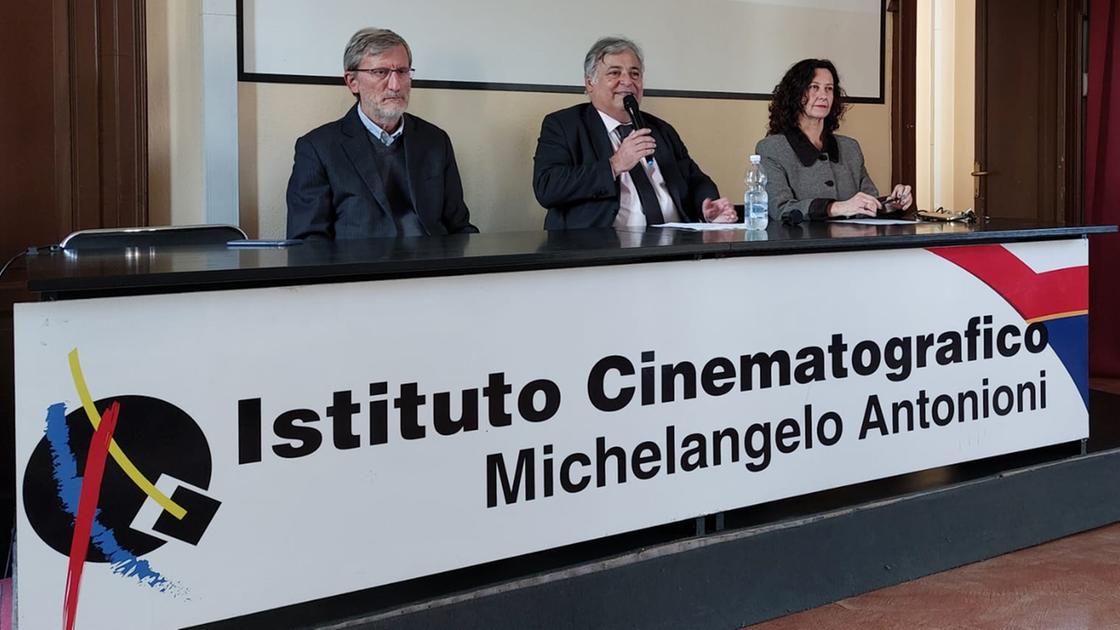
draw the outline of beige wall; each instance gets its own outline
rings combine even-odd
[[[149,128],[149,214],[151,224],[196,224],[204,222],[203,168],[202,157],[202,111],[201,0],[146,0]]]
[[[919,3],[917,20],[916,99],[916,160],[918,199],[921,207],[935,208],[939,206],[958,211],[973,207],[973,182],[971,174],[975,152],[975,27],[976,0],[937,0]]]
[[[536,230],[542,227],[544,212],[533,198],[531,186],[532,157],[541,120],[546,113],[584,100],[586,96],[515,92],[413,89],[410,111],[446,129],[454,144],[473,221],[484,231]],[[149,115],[152,217],[178,224],[202,222],[201,105],[200,0],[148,0],[150,99]],[[242,225],[253,237],[280,237],[285,232],[285,187],[291,167],[295,139],[313,127],[341,116],[354,101],[345,87],[242,83],[239,87],[240,204]],[[742,173],[754,144],[765,132],[768,104],[764,102],[699,99],[647,98],[642,107],[674,123],[695,159],[733,201],[742,196]],[[840,132],[860,139],[871,175],[881,189],[889,189],[890,149],[890,105],[853,105]],[[643,41],[646,49],[657,44]]]
[[[531,185],[532,159],[542,117],[549,112],[585,100],[586,96],[536,93],[413,89],[410,111],[441,126],[451,135],[464,183],[465,195],[474,222],[484,231],[540,230],[545,212],[534,200]],[[246,229],[267,236],[279,236],[284,232],[286,183],[291,170],[294,140],[310,128],[343,115],[354,99],[343,86],[300,86],[243,83],[240,87],[241,217]],[[645,109],[674,123],[695,159],[716,182],[723,194],[735,200],[742,195],[742,172],[755,142],[765,134],[767,102],[664,98],[648,98],[642,103]],[[889,108],[878,105],[855,106],[846,119],[842,132],[861,139],[873,178],[885,188],[889,172]]]

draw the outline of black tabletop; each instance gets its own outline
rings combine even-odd
[[[221,245],[54,251],[28,257],[28,288],[49,298],[71,298],[314,283],[463,274],[735,256],[770,255],[1057,239],[1116,231],[1116,226],[1064,226],[994,221],[988,225],[974,226],[951,223],[926,223],[889,226],[815,222],[795,226],[771,225],[766,232],[731,231],[699,232],[665,228],[626,231],[595,229],[554,232],[538,231],[307,243],[283,248],[233,249]]]

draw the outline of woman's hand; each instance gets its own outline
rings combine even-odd
[[[874,197],[862,192],[858,192],[854,196],[847,200],[843,201],[833,202],[828,209],[828,217],[853,216],[862,216],[875,217],[880,207],[878,200]]]
[[[891,204],[903,210],[908,210],[913,203],[911,186],[902,184],[899,184],[894,187],[890,196],[896,200]]]

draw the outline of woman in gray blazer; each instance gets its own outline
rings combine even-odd
[[[792,66],[775,89],[769,109],[770,114],[768,136],[756,144],[756,153],[762,157],[762,169],[766,175],[770,217],[786,223],[850,216],[875,216],[882,207],[878,190],[867,173],[862,152],[856,139],[835,134],[845,109],[843,92],[835,66],[829,60],[805,59]],[[912,203],[911,186],[899,184],[895,186],[887,202],[898,208],[908,209]]]

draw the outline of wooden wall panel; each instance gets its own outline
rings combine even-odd
[[[5,86],[5,98],[0,99],[0,263],[31,246],[50,246],[75,229],[147,225],[147,126],[144,0],[45,0],[11,3],[0,26],[0,84]],[[14,400],[12,331],[12,303],[32,298],[25,291],[21,263],[0,278],[0,557],[6,557],[14,511]]]
[[[930,192],[916,189],[916,78],[917,0],[891,0],[887,5],[888,19],[892,20],[891,107],[891,144],[892,166],[891,181],[914,185],[913,196],[916,208],[920,197],[929,198]]]

